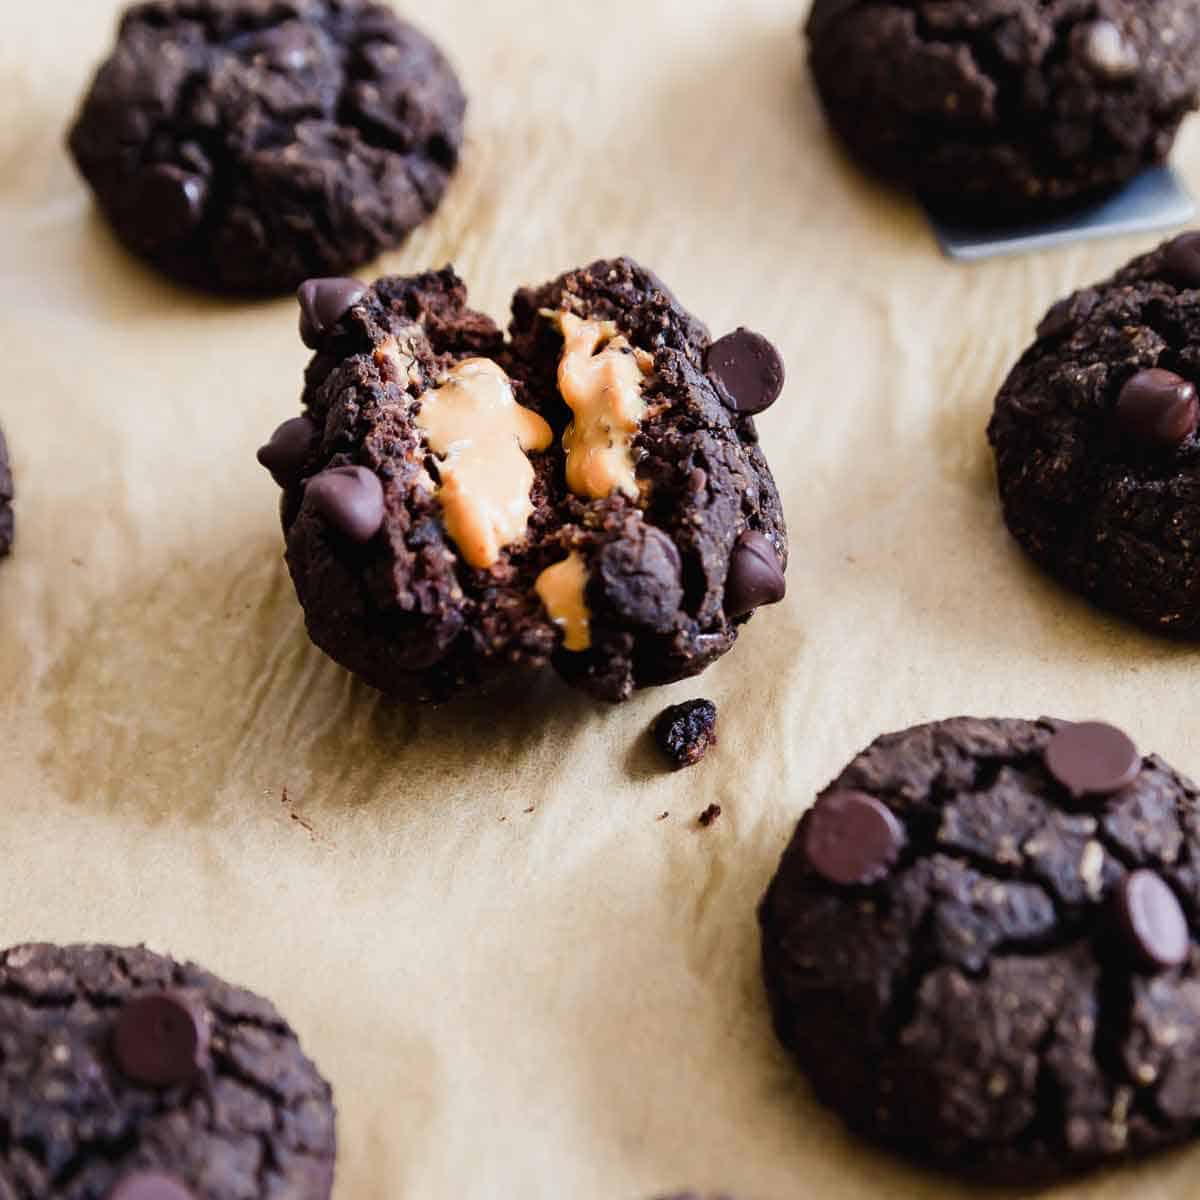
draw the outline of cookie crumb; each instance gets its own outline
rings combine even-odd
[[[721,805],[711,804],[698,816],[698,822],[701,827],[706,828],[710,826],[722,813]]]
[[[670,816],[669,811],[664,811],[655,819],[659,822],[665,820]]]
[[[718,713],[716,705],[708,699],[697,699],[666,708],[655,721],[653,732],[657,744],[676,770],[699,763],[710,747],[717,743],[716,726]]]

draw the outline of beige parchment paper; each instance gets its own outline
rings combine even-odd
[[[771,1039],[758,977],[754,908],[798,815],[846,759],[880,732],[954,714],[1107,716],[1188,771],[1197,771],[1195,651],[1146,638],[1087,609],[1035,574],[1005,537],[983,434],[994,391],[1050,301],[1111,269],[1155,239],[1115,241],[965,269],[942,260],[916,208],[861,179],[831,147],[806,81],[795,0],[494,0],[411,0],[407,11],[446,45],[473,98],[466,163],[441,213],[377,271],[457,263],[479,305],[502,317],[513,289],[601,255],[630,253],[657,269],[717,333],[747,323],[777,340],[791,368],[786,395],[759,427],[785,497],[793,542],[788,601],[754,620],[734,652],[702,679],[605,710],[549,680],[534,692],[418,712],[386,705],[310,647],[282,561],[274,487],[252,453],[277,422],[295,412],[304,357],[292,301],[234,305],[181,291],[148,272],[114,245],[61,147],[77,97],[113,35],[115,0],[0,0],[0,409],[19,483],[17,552],[0,570],[0,939],[139,941],[196,960],[275,999],[334,1084],[340,1112],[337,1200],[632,1200],[686,1184],[759,1200],[965,1197],[955,1183],[915,1172],[853,1141],[816,1105]],[[664,775],[643,735],[662,705],[701,693],[720,703],[722,746],[698,770]],[[1200,1149],[1055,1190],[1060,1198],[1174,1200],[1200,1195]],[[1200,187],[1200,145],[1191,126],[1176,159]],[[723,815],[705,831],[695,818],[711,802]]]

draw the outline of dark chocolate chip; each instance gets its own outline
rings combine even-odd
[[[1044,756],[1046,767],[1054,778],[1076,799],[1092,796],[1106,796],[1120,791],[1139,775],[1142,760],[1135,745],[1127,735],[1110,725],[1098,722],[1083,722],[1064,726],[1058,730],[1046,746]]]
[[[315,423],[307,417],[301,416],[284,421],[274,432],[268,443],[258,449],[257,461],[268,470],[282,488],[299,481],[318,432]]]
[[[148,1170],[139,1170],[124,1176],[108,1194],[107,1200],[193,1200],[193,1194],[177,1177],[156,1171]]]
[[[875,797],[857,791],[835,791],[821,798],[806,815],[802,828],[805,855],[812,868],[827,881],[843,886],[871,884],[885,877],[897,861],[906,841],[904,828],[891,811]]]
[[[1177,448],[1192,435],[1200,424],[1200,403],[1195,385],[1172,372],[1157,367],[1140,371],[1130,378],[1120,392],[1115,409],[1116,424],[1121,433],[1141,443],[1163,449]]]
[[[305,345],[314,350],[320,350],[325,339],[346,313],[367,290],[365,284],[354,278],[321,278],[308,280],[300,285],[297,292],[300,309],[300,336]]]
[[[126,1002],[118,1015],[113,1036],[113,1053],[117,1066],[126,1077],[138,1083],[157,1088],[164,1088],[184,1084],[194,1078],[205,1062],[208,1042],[208,1024],[205,1014],[189,996],[178,992],[166,991],[140,994]]]
[[[776,348],[764,337],[743,327],[711,344],[706,357],[706,371],[722,383],[735,411],[741,415],[754,415],[765,411],[778,399],[784,384],[785,374],[783,362]]]
[[[381,528],[384,517],[384,497],[381,483],[373,472],[361,466],[344,466],[325,470],[308,481],[305,493],[306,502],[311,504],[318,514],[352,541],[363,543],[370,541]]]
[[[1118,923],[1130,947],[1143,966],[1153,971],[1160,971],[1181,965],[1187,960],[1190,947],[1190,936],[1187,921],[1179,901],[1167,883],[1153,871],[1137,870],[1124,877],[1113,895]]]
[[[1164,269],[1173,281],[1185,288],[1200,288],[1200,231],[1193,231],[1177,236],[1166,248],[1164,260]]]
[[[200,176],[171,164],[160,164],[145,171],[141,177],[141,232],[156,245],[186,239],[201,221],[206,202],[208,189],[206,181]]]
[[[717,706],[708,699],[694,699],[665,709],[654,722],[654,735],[657,745],[677,770],[698,763],[716,742]]]
[[[760,606],[780,602],[786,594],[786,581],[773,545],[762,533],[751,531],[742,534],[733,550],[728,571],[724,601],[726,616],[731,619],[750,613]]]

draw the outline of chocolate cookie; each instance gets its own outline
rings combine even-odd
[[[430,40],[375,0],[155,0],[132,7],[121,20],[116,48],[97,74],[70,135],[70,150],[122,242],[170,275],[194,285],[226,292],[276,292],[294,288],[308,276],[350,271],[398,243],[436,208],[459,158],[466,101],[453,70]]]
[[[1053,208],[1109,192],[1150,164],[1165,162],[1181,120],[1200,100],[1200,4],[1195,0],[870,0],[815,0],[807,25],[811,67],[830,122],[847,146],[868,168],[922,195],[947,215],[971,221]]]
[[[754,609],[783,598],[787,542],[778,494],[757,440],[752,415],[777,398],[784,376],[777,352],[745,329],[711,345],[707,333],[654,276],[628,259],[600,262],[515,296],[509,341],[489,318],[467,307],[465,287],[451,270],[363,285],[352,280],[318,280],[301,288],[301,334],[317,352],[308,369],[303,416],[285,422],[259,456],[282,486],[288,564],[314,641],[332,657],[384,691],[405,699],[440,699],[519,669],[553,664],[568,681],[610,702],[627,699],[634,688],[693,676],[729,649]]]
[[[294,1034],[269,1002],[223,982],[192,964],[182,965],[138,947],[28,945],[0,952],[0,1196],[44,1200],[221,1200],[283,1196],[300,1200],[327,1200],[331,1193],[335,1150],[334,1115],[330,1089],[301,1050]]]
[[[1040,324],[1036,342],[1026,351],[1001,388],[989,428],[1005,519],[1014,537],[1043,568],[1094,602],[1151,630],[1193,637],[1200,635],[1200,447],[1196,385],[1200,372],[1200,234],[1185,234],[1129,264],[1109,281],[1080,291],[1055,305]]]
[[[1200,1121],[1200,959],[1194,940],[1200,908],[1200,803],[1195,786],[1154,755],[1142,757],[1126,734],[1102,724],[959,718],[879,738],[825,789],[801,822],[760,907],[764,973],[777,1033],[810,1077],[816,1092],[859,1132],[903,1152],[992,1178],[1030,1181],[1190,1138]]]
[[[12,502],[14,498],[14,489],[7,444],[3,431],[0,429],[0,557],[6,556],[11,550],[14,538],[14,516],[12,508]]]

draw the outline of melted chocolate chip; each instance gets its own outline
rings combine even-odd
[[[821,798],[804,818],[802,835],[805,855],[812,868],[827,881],[841,886],[868,885],[885,877],[897,861],[906,841],[904,828],[890,810],[876,798],[857,791],[836,791]]]
[[[366,285],[354,278],[322,278],[309,280],[301,284],[297,292],[300,309],[300,336],[305,345],[314,350],[321,349],[324,341],[346,313],[366,292]]]
[[[1143,966],[1151,971],[1162,971],[1181,965],[1187,960],[1190,947],[1190,936],[1186,918],[1177,897],[1165,881],[1153,871],[1137,870],[1127,875],[1116,889],[1114,899],[1118,925],[1130,948]]]
[[[742,534],[734,548],[727,577],[724,604],[726,616],[731,619],[747,614],[761,606],[781,601],[786,593],[786,581],[773,545],[763,534],[751,531]]]
[[[301,416],[284,421],[274,432],[268,443],[259,448],[256,460],[269,471],[280,486],[285,487],[299,480],[317,434],[317,427],[309,417]]]
[[[1115,409],[1115,422],[1121,434],[1143,444],[1165,450],[1178,447],[1192,435],[1200,424],[1200,403],[1195,385],[1170,371],[1158,367],[1140,371],[1130,378],[1120,392]]]
[[[1193,231],[1181,235],[1173,240],[1165,250],[1164,268],[1173,281],[1185,288],[1200,288],[1200,231]]]
[[[706,371],[723,384],[734,411],[741,415],[755,415],[768,409],[781,394],[785,378],[784,364],[776,348],[764,337],[743,327],[711,344],[706,356]]]
[[[207,198],[207,184],[203,178],[174,165],[160,164],[145,171],[141,177],[142,230],[156,244],[182,240],[187,237],[201,220]]]
[[[310,479],[305,490],[305,499],[321,517],[352,541],[363,543],[370,541],[382,526],[385,508],[382,485],[374,473],[362,466],[344,466],[326,470]]]
[[[138,1083],[157,1088],[173,1087],[189,1082],[202,1068],[207,1054],[208,1028],[204,1014],[189,997],[182,993],[168,991],[142,994],[131,998],[120,1011],[113,1034],[113,1053],[117,1066],[126,1077]]]
[[[107,1200],[194,1200],[191,1191],[175,1176],[152,1170],[139,1170],[122,1177],[108,1195]]]
[[[1051,739],[1045,748],[1044,759],[1048,772],[1076,799],[1107,796],[1121,790],[1136,778],[1141,768],[1141,758],[1134,743],[1126,734],[1110,725],[1098,722],[1083,722],[1064,726]]]

